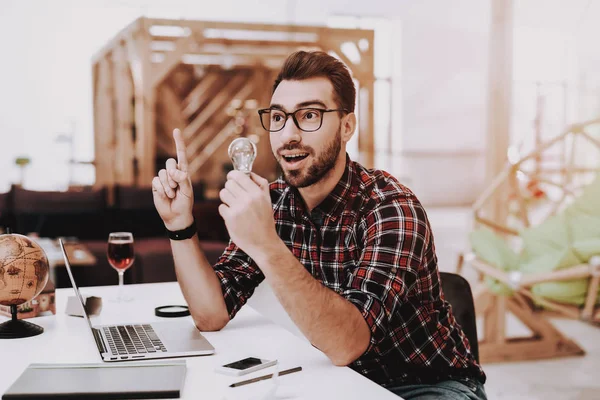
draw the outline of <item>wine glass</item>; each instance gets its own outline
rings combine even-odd
[[[119,282],[118,295],[115,302],[127,301],[131,301],[133,298],[125,296],[123,292],[124,278],[125,271],[133,264],[134,258],[134,242],[132,233],[128,232],[114,232],[109,234],[107,253],[107,257],[110,264],[117,272],[119,277]]]

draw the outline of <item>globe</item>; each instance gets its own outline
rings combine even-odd
[[[6,306],[19,305],[29,301],[36,297],[45,287],[49,277],[49,265],[47,257],[43,249],[36,243],[27,237],[19,234],[5,234],[0,236],[0,304]]]

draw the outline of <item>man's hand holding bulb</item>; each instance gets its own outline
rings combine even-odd
[[[255,260],[264,254],[264,250],[273,245],[281,242],[276,232],[268,181],[256,174],[251,172],[252,164],[256,156],[256,146],[248,138],[238,138],[233,141],[229,148],[229,154],[236,169],[228,173],[225,187],[218,193],[223,204],[219,205],[219,212],[226,224],[228,231],[233,242]]]
[[[231,142],[228,153],[236,169],[228,173],[226,185],[219,193],[222,203],[219,207],[219,212],[224,220],[232,241],[254,259],[265,255],[270,247],[283,244],[276,233],[268,181],[251,171],[257,152],[255,144],[247,138],[238,138]],[[181,132],[176,128],[173,133],[177,151],[177,161],[172,158],[168,159],[166,165],[152,181],[154,199],[155,205],[168,230],[175,231],[186,229],[194,222],[192,211],[194,202],[191,181],[187,170],[188,164],[185,145]]]

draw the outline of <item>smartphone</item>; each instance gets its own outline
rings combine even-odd
[[[222,373],[228,375],[239,376],[247,374],[266,368],[273,366],[278,362],[275,360],[269,360],[256,358],[252,357],[248,357],[231,363],[226,364],[216,368],[216,372]]]

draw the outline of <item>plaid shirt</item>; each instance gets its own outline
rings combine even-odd
[[[470,377],[485,382],[485,375],[474,359],[467,338],[455,319],[441,289],[432,233],[425,211],[415,195],[386,172],[367,169],[347,158],[346,169],[339,183],[318,207],[308,214],[298,191],[280,179],[270,185],[276,228],[279,236],[302,265],[320,282],[356,306],[370,327],[371,339],[368,350],[349,366],[371,380],[386,386],[414,383],[434,382],[450,378]],[[230,318],[244,305],[264,276],[253,260],[231,242],[214,267],[221,284]]]

